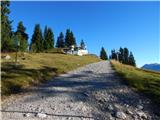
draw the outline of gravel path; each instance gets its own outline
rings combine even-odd
[[[34,88],[30,89],[31,93],[27,94],[22,97],[15,99],[9,99],[9,102],[2,104],[2,120],[38,120],[42,119],[47,120],[119,120],[123,119],[128,120],[141,120],[145,119],[149,120],[153,119],[154,120],[160,120],[160,118],[153,114],[149,100],[140,96],[125,85],[121,81],[114,73],[109,62],[101,61],[103,62],[94,63],[70,72],[67,74],[61,75],[57,77],[45,84]]]

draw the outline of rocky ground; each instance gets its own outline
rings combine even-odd
[[[57,77],[45,84],[38,87],[31,88],[29,93],[22,96],[16,99],[15,97],[5,100],[8,102],[3,102],[2,107],[2,120],[38,120],[42,119],[47,120],[122,120],[120,119],[129,120],[160,120],[160,117],[156,116],[153,112],[153,108],[151,104],[150,105],[150,100],[143,97],[134,92],[129,88],[125,85],[122,82],[115,74],[109,62],[101,61],[103,62],[94,63],[78,69],[70,72],[67,74],[61,75]]]

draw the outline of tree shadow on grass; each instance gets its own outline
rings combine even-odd
[[[45,66],[43,66],[39,69],[33,69],[25,68],[24,65],[18,64],[13,63],[15,62],[9,62],[5,63],[2,63],[2,67],[1,69],[2,73],[1,77],[2,83],[2,95],[9,95],[13,93],[18,93],[22,91],[22,89],[26,87],[26,86],[37,85],[44,82],[48,79],[50,78],[57,73],[57,68]]]

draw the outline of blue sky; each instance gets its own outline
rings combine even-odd
[[[160,6],[160,2],[112,2],[108,1],[98,2],[53,2],[54,1],[46,2],[43,1],[39,2],[32,2],[34,1],[26,2],[23,1],[19,2],[12,1],[10,7],[11,10],[10,19],[13,20],[13,30],[16,30],[17,25],[19,21],[23,21],[24,25],[27,29],[26,31],[29,35],[29,41],[30,41],[33,31],[35,24],[39,23],[43,31],[45,25],[53,29],[56,41],[58,35],[61,31],[65,33],[66,29],[69,28],[72,30],[76,38],[78,45],[82,38],[85,42],[90,53],[93,53],[99,55],[102,45],[106,50],[109,55],[112,48],[119,49],[120,46],[129,48],[133,53],[135,57],[136,62],[139,67],[147,63],[160,63]]]

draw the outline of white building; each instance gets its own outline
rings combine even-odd
[[[88,54],[88,50],[86,48],[84,49],[79,48],[81,47],[76,47],[76,48],[72,45],[70,48],[64,49],[64,52],[67,54],[72,54],[81,56],[86,55]]]

